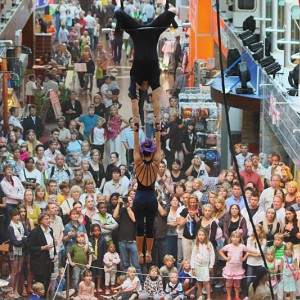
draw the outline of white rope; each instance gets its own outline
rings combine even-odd
[[[62,280],[64,277],[66,270],[67,267],[69,263],[67,259],[66,264],[64,268],[63,275],[61,278],[57,287],[57,290],[56,290],[54,295],[52,299],[53,300],[56,298],[59,288],[61,284]]]

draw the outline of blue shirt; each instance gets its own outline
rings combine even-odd
[[[128,145],[130,149],[134,149],[134,133],[133,128],[129,127],[122,131],[122,142],[126,142]],[[145,135],[142,129],[140,129],[139,132],[139,140],[142,141],[145,139]]]
[[[64,291],[66,283],[66,279],[64,278],[63,277],[59,286],[59,282],[56,278],[55,286],[55,290],[59,291],[58,292],[58,293],[62,293]]]
[[[68,232],[73,231],[74,233],[72,237],[67,240],[65,244],[66,252],[67,253],[68,253],[71,247],[75,244],[76,244],[76,233],[80,232],[87,233],[86,230],[85,226],[80,222],[77,222],[77,227],[73,225],[71,221],[65,225],[64,234],[64,236],[66,236]]]
[[[89,134],[93,127],[95,127],[97,125],[97,121],[99,117],[99,116],[95,114],[96,115],[91,116],[88,114],[84,115],[79,117],[79,122],[81,122],[83,123],[85,128],[84,131],[84,136],[87,137],[89,136]]]
[[[244,200],[242,196],[241,195],[239,200],[238,200],[233,197],[235,196],[230,196],[232,197],[227,198],[225,204],[226,202],[226,208],[228,213],[229,211],[229,210],[231,206],[231,205],[235,204],[239,206],[241,211],[244,207],[245,209],[245,204]]]

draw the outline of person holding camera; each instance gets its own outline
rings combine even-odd
[[[138,263],[138,255],[136,242],[135,237],[135,222],[136,222],[134,213],[132,209],[133,201],[132,197],[128,196],[123,197],[119,196],[117,205],[114,211],[113,216],[119,225],[118,230],[118,237],[120,254],[122,263],[124,270],[127,270],[130,266],[134,266],[139,274],[141,273],[141,269]]]

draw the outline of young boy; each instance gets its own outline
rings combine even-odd
[[[67,254],[68,259],[70,264],[73,268],[73,287],[77,292],[78,290],[78,285],[81,279],[81,275],[85,269],[90,269],[90,268],[92,261],[92,256],[89,246],[87,251],[86,252],[84,248],[85,246],[84,242],[85,240],[85,234],[82,232],[78,232],[76,235],[76,244],[72,246],[71,246],[70,250]]]
[[[165,294],[164,299],[167,300],[177,300],[184,299],[183,289],[182,285],[178,280],[178,275],[177,271],[171,271],[169,277],[169,283],[167,283],[165,290]]]
[[[194,277],[193,279],[190,275],[191,268],[190,261],[186,259],[182,261],[182,269],[178,276],[179,276],[179,281],[182,285],[183,286],[184,296],[191,299],[195,299],[197,294],[196,290],[197,286],[197,282]]]
[[[62,299],[66,299],[66,289],[65,291],[66,285],[66,280],[64,277],[64,268],[60,268],[59,270],[59,274],[56,280],[55,285],[55,291],[57,291],[57,298]],[[69,289],[69,296],[71,297],[75,294],[75,290],[73,289]]]
[[[11,299],[15,299],[14,296],[14,292],[12,287],[4,287],[0,290],[2,291],[3,300]]]
[[[80,126],[84,126],[84,138],[87,140],[90,133],[91,129],[97,125],[97,123],[99,116],[97,115],[95,115],[95,107],[92,105],[88,107],[88,114],[84,115],[81,116],[75,119],[76,123]]]
[[[41,295],[42,297],[45,293],[45,289],[43,284],[39,282],[35,282],[32,286],[33,293],[32,293],[28,299],[29,300],[37,300],[41,299]]]
[[[89,136],[89,139],[91,146],[92,149],[98,149],[101,155],[101,159],[102,157],[103,159],[104,147],[106,141],[105,134],[105,128],[103,128],[104,123],[106,122],[105,118],[101,117],[99,117],[97,121],[97,125],[93,128],[92,129]]]
[[[170,274],[170,273],[174,271],[177,272],[177,268],[174,265],[175,260],[173,256],[168,254],[164,256],[164,267],[163,265],[160,269],[160,274],[163,278],[163,282],[164,286],[165,287],[168,282],[168,277]]]
[[[97,58],[96,63],[96,71],[95,76],[96,74],[96,83],[97,87],[99,90],[100,93],[101,91],[101,87],[104,81],[104,77],[102,65],[102,62],[100,58]]]

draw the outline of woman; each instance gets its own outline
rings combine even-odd
[[[85,198],[88,195],[92,195],[94,198],[94,203],[98,202],[97,201],[97,195],[95,187],[95,183],[94,183],[93,179],[88,179],[84,181],[83,186],[83,193],[80,197],[80,201],[84,206]]]
[[[17,145],[16,140],[16,136],[14,131],[10,131],[8,134],[7,139],[7,148],[8,152],[12,153],[13,152],[13,148]]]
[[[181,67],[177,67],[176,70],[174,86],[173,87],[171,93],[174,97],[178,98],[179,94],[179,93],[183,93],[185,89],[186,81],[186,76],[184,73],[182,68]]]
[[[89,179],[93,180],[93,178],[92,174],[88,171],[90,166],[90,164],[88,160],[84,158],[83,158],[81,162],[81,169],[83,173],[83,180],[85,180]]]
[[[216,234],[218,226],[216,222],[213,217],[213,206],[210,204],[205,204],[202,209],[202,215],[197,225],[198,230],[199,229],[201,228],[205,230],[210,241],[215,248],[216,246]]]
[[[13,176],[13,169],[12,165],[8,164],[7,163],[4,167],[4,177],[0,184],[6,198],[6,208],[8,213],[12,208],[17,208],[17,205],[23,201],[24,194],[25,190],[19,178],[15,176]]]
[[[118,108],[116,105],[112,105],[110,109],[110,115],[108,119],[107,126],[107,139],[109,140],[110,146],[110,151],[113,152],[115,151],[121,155],[122,151],[121,134],[122,130],[128,127],[129,126],[129,122],[118,113]],[[121,126],[123,122],[125,125]]]
[[[105,172],[104,167],[101,161],[101,156],[100,152],[96,149],[95,149],[90,152],[91,159],[89,167],[89,171],[92,175],[97,188],[101,191],[103,190],[103,188],[105,181]]]
[[[144,122],[145,120],[146,137],[148,138],[152,138],[155,136],[154,119],[153,106],[152,104],[153,102],[151,93],[149,93],[147,98],[145,102],[144,101],[144,106],[143,108],[145,113]]]
[[[181,163],[179,159],[174,159],[172,163],[171,174],[172,179],[173,183],[181,182],[185,182],[187,178],[187,177],[183,171],[181,169]]]
[[[234,175],[235,175],[233,171],[228,171],[225,176],[225,181],[229,183],[232,188],[233,182],[233,181],[235,177]]]
[[[296,197],[295,195],[298,190],[298,186],[297,182],[293,181],[289,181],[291,182],[286,183],[286,190],[287,192],[285,196],[285,208],[288,208],[286,207],[291,206],[296,203]]]
[[[266,284],[268,282],[269,278],[269,272],[266,268],[262,267],[257,271],[256,276],[253,282],[253,283],[250,284],[249,289],[249,299],[252,300],[272,300],[271,296],[270,289]]]
[[[200,220],[199,211],[199,202],[198,197],[194,194],[192,194],[187,201],[187,205],[186,208],[184,208],[180,214],[179,222],[179,226],[183,227],[184,226],[182,242],[183,254],[183,259],[190,259],[191,257],[192,249],[194,245],[196,236],[196,232],[197,224]]]
[[[82,194],[82,189],[78,186],[74,185],[70,190],[70,197],[64,201],[61,205],[61,207],[63,215],[63,220],[65,219],[69,221],[69,214],[70,212],[73,208],[73,203],[75,202],[79,202],[80,197]],[[68,223],[64,221],[64,224]]]
[[[50,33],[52,36],[52,40],[53,40],[55,39],[56,31],[55,27],[50,20],[49,22],[48,20],[47,25],[47,33]]]
[[[113,214],[115,209],[118,203],[118,201],[119,197],[123,197],[118,193],[112,193],[110,196],[109,203],[107,207],[107,212],[111,214],[112,216]],[[134,199],[134,198],[135,197],[131,198]]]
[[[35,131],[32,129],[30,129],[27,131],[26,142],[28,149],[28,151],[31,157],[37,156],[36,155],[36,146],[41,144],[41,142],[37,140]]]
[[[87,195],[85,198],[85,207],[82,211],[82,215],[83,215],[89,218],[90,222],[95,214],[96,214],[97,210],[95,206],[94,197],[91,195]],[[81,218],[79,218],[79,221],[81,221]],[[82,223],[85,225],[83,221]]]
[[[20,179],[24,187],[34,190],[38,185],[41,185],[42,181],[42,177],[41,172],[36,169],[35,166],[34,159],[31,157],[25,159],[25,168],[21,170],[20,174]]]
[[[78,133],[77,129],[73,129],[70,131],[71,137],[71,138],[68,144],[66,149],[69,156],[72,156],[73,153],[77,153],[79,156],[81,153],[81,147],[82,141],[78,139]]]
[[[22,204],[20,204],[18,205],[18,209],[20,216],[20,222],[27,228],[28,232],[31,232],[34,228],[35,227],[32,219],[27,218],[27,213],[26,206]],[[30,270],[30,258],[29,253],[30,252],[26,251],[25,256],[25,268],[27,268],[26,272],[24,269],[24,274],[27,274],[27,281],[28,293],[32,293],[33,276]],[[27,293],[26,288],[24,283],[23,285],[23,290],[22,295],[23,297],[27,297]]]
[[[35,191],[34,203],[39,207],[42,212],[45,212],[47,204],[48,204],[45,198],[46,192],[45,188],[42,186],[38,186]]]
[[[57,8],[58,13],[59,11],[60,25],[60,26],[65,25],[66,25],[67,18],[67,14],[66,12],[68,8],[65,3],[65,1],[60,1],[59,6]]]
[[[106,170],[105,179],[106,181],[110,181],[112,178],[112,171],[114,167],[119,167],[120,165],[119,158],[119,154],[116,152],[111,152],[110,155],[110,164],[108,164]]]
[[[200,204],[201,202],[201,200],[203,195],[202,190],[203,192],[203,183],[201,179],[199,178],[195,178],[192,183],[193,185],[192,184],[193,189],[193,193],[197,195],[199,202]]]
[[[10,213],[11,220],[10,224],[7,229],[9,241],[9,254],[11,270],[10,277],[10,281],[9,285],[14,289],[14,298],[19,298],[21,297],[18,292],[18,288],[20,285],[23,286],[23,282],[20,282],[21,275],[23,271],[23,265],[25,253],[25,249],[27,242],[27,237],[29,232],[22,222],[20,222],[20,215],[18,209],[13,209]]]
[[[226,217],[225,216],[223,232],[226,243],[228,243],[232,232],[238,230],[241,234],[244,241],[247,237],[248,229],[247,231],[246,221],[244,217],[242,217],[241,213],[240,208],[238,205],[235,204],[231,205],[228,213]]]
[[[27,213],[27,218],[32,219],[35,226],[38,224],[38,216],[40,215],[41,211],[40,207],[34,203],[33,199],[34,199],[33,191],[30,189],[26,189],[24,195],[24,203],[26,207]]]
[[[266,232],[267,247],[271,247],[274,243],[274,234],[280,232],[280,224],[277,220],[276,216],[276,212],[274,208],[268,208],[266,212],[266,218],[261,222],[260,223],[263,227],[265,234]]]
[[[30,233],[28,237],[28,241],[30,253],[30,268],[35,278],[39,280],[44,286],[46,293],[47,293],[49,286],[50,282],[51,274],[54,270],[54,263],[57,259],[55,243],[53,231],[50,227],[50,217],[47,213],[43,213],[39,215],[38,222],[39,226],[35,227]]]
[[[65,226],[63,241],[65,244],[65,249],[66,253],[68,253],[70,249],[76,242],[76,233],[79,232],[83,232],[85,235],[85,244],[84,248],[87,252],[88,246],[88,237],[85,226],[80,222],[78,220],[81,214],[78,210],[80,209],[81,211],[82,206],[79,207],[79,204],[78,206],[72,209],[69,214],[70,220]]]
[[[294,255],[298,260],[299,262],[300,254],[300,235],[298,223],[297,215],[293,207],[287,207],[286,210],[286,216],[281,227],[281,233],[283,233],[284,237],[284,241],[285,243],[289,242],[293,243],[294,247]]]
[[[78,211],[79,215],[78,222],[80,222],[85,228],[88,236],[90,236],[90,231],[91,221],[89,217],[85,214],[83,210],[83,206],[81,202],[74,202],[73,205],[73,209],[75,209]],[[90,195],[88,195],[84,198],[90,200],[92,196]]]
[[[47,51],[45,51],[43,56],[40,58],[41,62],[41,65],[48,65],[51,61],[52,59],[51,52]]]
[[[157,204],[157,198],[155,192],[155,183],[161,159],[160,125],[157,125],[157,130],[155,134],[155,146],[153,141],[147,138],[140,144],[139,139],[139,127],[138,118],[135,117],[134,122],[134,156],[135,172],[138,184],[138,185],[133,205],[133,210],[135,214],[137,231],[136,232],[136,240],[138,253],[139,263],[143,265],[144,261],[143,247],[144,241],[144,220],[146,217],[146,262],[151,264],[152,258],[152,253],[151,255],[154,239],[154,222],[158,207]]]
[[[180,199],[179,195],[176,194],[171,197],[170,204],[170,210],[167,216],[167,253],[173,255],[173,256],[177,262],[177,250],[178,236],[177,229],[178,225],[177,220],[178,220],[178,216],[177,212],[179,207]]]
[[[25,169],[25,164],[20,158],[20,147],[19,145],[15,145],[12,149],[13,157],[12,163],[13,167],[13,171],[15,175],[21,174],[20,173],[20,172],[24,167]]]

